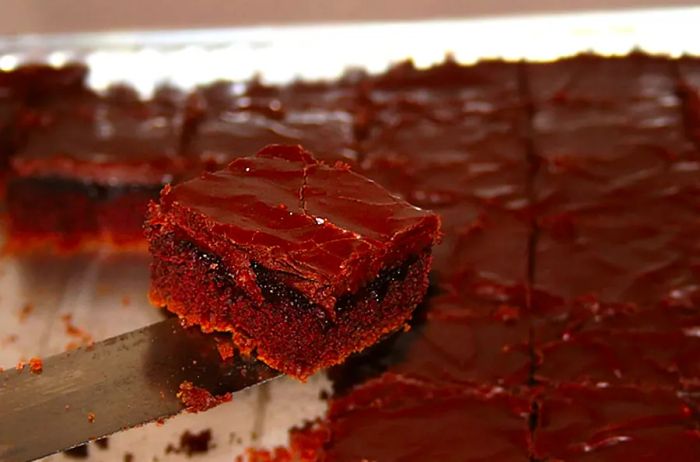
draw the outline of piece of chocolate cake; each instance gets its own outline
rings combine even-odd
[[[331,166],[319,162],[299,146],[269,146],[253,157],[235,159],[227,168],[163,190],[159,204],[151,205],[146,230],[153,256],[151,301],[178,314],[186,324],[198,324],[203,330],[231,332],[240,349],[257,352],[257,357],[283,372],[304,379],[320,368],[335,364],[402,326],[426,293],[432,248],[439,235],[439,218],[391,195],[377,184],[353,172],[342,163]]]
[[[86,91],[78,95],[53,97],[34,107],[26,108],[21,114],[19,123],[26,139],[12,160],[12,174],[8,184],[7,199],[9,215],[9,249],[18,251],[47,246],[55,250],[73,250],[94,244],[110,243],[119,246],[144,246],[142,227],[148,200],[157,197],[160,187],[182,174],[185,163],[179,154],[180,118],[176,103],[167,94],[148,101],[143,101],[129,88],[114,88],[104,97]]]

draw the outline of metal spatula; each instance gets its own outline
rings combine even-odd
[[[175,415],[184,409],[184,405],[176,395],[182,382],[188,381],[216,395],[240,390],[264,382],[281,374],[260,363],[237,356],[222,362],[213,336],[203,334],[197,329],[182,329],[177,318],[171,319],[79,349],[43,359],[43,373],[33,374],[26,367],[22,372],[12,369],[0,373],[0,462],[33,460],[127,428]]]

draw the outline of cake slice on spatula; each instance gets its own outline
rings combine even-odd
[[[198,325],[206,332],[229,332],[239,350],[251,353],[272,367],[302,380],[320,369],[343,361],[350,354],[363,349],[404,325],[427,291],[432,247],[439,238],[439,216],[413,206],[342,164],[329,165],[316,160],[301,147],[272,145],[252,157],[238,158],[224,169],[163,190],[159,204],[151,204],[145,232],[153,255],[150,301],[179,315],[185,325]]]

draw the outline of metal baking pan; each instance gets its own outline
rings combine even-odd
[[[128,81],[146,94],[163,81],[185,88],[220,78],[243,80],[259,74],[264,81],[280,83],[297,78],[315,79],[336,77],[349,67],[361,67],[375,73],[402,59],[412,58],[418,66],[427,66],[443,59],[448,52],[464,64],[486,58],[548,60],[589,50],[604,54],[624,54],[635,48],[672,55],[700,54],[700,7],[636,11],[397,23],[380,23],[143,32],[0,37],[0,69],[11,69],[25,62],[47,62],[56,66],[75,60],[84,61],[91,67],[90,84],[98,90],[114,82]],[[97,340],[135,329],[160,319],[163,314],[148,305],[145,294],[148,286],[148,258],[143,255],[113,255],[106,252],[60,259],[3,257],[0,261],[0,366],[7,368],[26,358],[55,354],[77,339],[66,333],[64,314]],[[162,425],[152,424],[111,436],[107,450],[90,444],[87,460],[122,460],[128,452],[137,461],[188,459],[184,453],[168,452],[168,445],[178,448],[180,435],[186,430],[196,433],[210,428],[213,448],[198,460],[230,461],[250,446],[269,447],[287,442],[287,429],[323,413],[326,405],[318,396],[329,384],[321,373],[305,384],[282,379],[240,395],[237,399],[205,413],[180,415]],[[49,459],[60,460],[67,456],[57,455]]]

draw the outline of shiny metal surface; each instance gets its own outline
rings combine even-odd
[[[253,362],[237,357],[222,362],[213,338],[195,329],[182,329],[175,317],[86,347],[44,359],[43,373],[33,374],[26,366],[22,372],[13,369],[0,373],[0,462],[33,460],[124,429],[174,415],[183,410],[183,404],[176,396],[181,383],[187,380],[215,395],[238,391],[280,375],[260,362]]]

